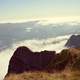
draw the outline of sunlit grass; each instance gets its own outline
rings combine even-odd
[[[21,74],[11,74],[4,79],[5,80],[80,80],[80,72],[78,71],[74,71],[76,72],[72,71],[67,72],[69,71],[65,71],[61,72],[57,73],[58,72],[53,73],[39,72],[25,72]]]

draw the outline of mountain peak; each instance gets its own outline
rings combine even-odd
[[[80,43],[79,45],[80,41],[80,35],[72,35],[69,39],[65,45],[67,47],[72,48],[72,47],[76,48],[80,47]]]

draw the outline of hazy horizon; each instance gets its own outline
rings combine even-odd
[[[79,18],[80,16],[80,0],[40,0],[36,1],[30,0],[13,0],[15,1],[11,0],[0,0],[0,21],[17,20],[15,21],[19,20],[34,19],[43,19],[47,18],[47,19],[51,18],[53,19],[57,17],[57,18],[59,17],[63,18],[61,17],[68,17],[70,19],[72,17]]]

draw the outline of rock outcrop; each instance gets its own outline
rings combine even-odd
[[[18,48],[17,49],[14,53],[10,60],[9,64],[8,73],[23,73],[21,72],[32,70],[30,71],[37,70],[47,70],[47,66],[50,62],[55,60],[56,58],[55,54],[56,56],[55,51],[47,51],[37,52],[33,52],[29,49],[26,47],[23,46]]]
[[[7,75],[11,73],[22,73],[28,71],[49,71],[47,72],[61,71],[65,69],[66,67],[70,68],[74,67],[72,68],[76,68],[75,65],[78,67],[80,58],[80,50],[78,49],[71,48],[69,49],[65,49],[63,50],[59,53],[58,54],[54,51],[48,51],[44,50],[46,51],[37,52],[33,52],[28,48],[24,46],[18,48],[17,49],[14,53],[10,60],[9,64],[8,71]]]
[[[71,48],[79,48],[80,46],[80,35],[72,35],[65,45],[66,47]]]

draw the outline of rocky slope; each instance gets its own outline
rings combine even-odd
[[[67,47],[72,48],[72,47],[76,48],[80,47],[80,43],[79,45],[80,41],[80,35],[72,35],[65,45]]]
[[[73,69],[73,68],[77,69],[77,66],[79,70],[80,68],[80,63],[79,65],[80,61],[79,63],[80,59],[80,50],[75,48],[65,49],[60,52],[61,53],[57,53],[54,51],[45,51],[37,52],[33,52],[29,49],[26,47],[23,46],[18,48],[17,49],[14,53],[10,60],[8,70],[7,76],[8,74],[17,73],[22,73],[26,71],[44,71],[51,72],[58,71],[62,71],[66,68],[70,68]]]
[[[42,78],[40,79],[42,80],[46,79],[47,80],[51,80],[52,77],[53,79],[54,80],[55,80],[55,76],[56,78],[56,80],[59,79],[63,80],[65,80],[61,78],[64,78],[65,75],[66,78],[69,77],[71,78],[66,80],[72,80],[74,79],[70,79],[74,77],[73,74],[74,73],[70,71],[79,71],[76,73],[79,77],[80,74],[77,73],[80,73],[80,49],[78,48],[79,49],[75,48],[65,49],[60,52],[61,53],[57,53],[54,51],[45,51],[37,52],[33,52],[29,49],[26,47],[23,46],[18,48],[17,49],[14,53],[10,60],[8,70],[8,72],[4,80],[20,80],[18,79],[24,80],[33,80],[37,79],[38,80],[37,77],[38,76],[39,80],[40,80],[39,76],[40,77]],[[75,80],[79,80],[80,78],[80,77],[77,79]],[[37,74],[34,76],[32,75]],[[41,77],[42,74],[43,77]],[[55,73],[58,72],[60,73]],[[37,75],[38,73],[39,75]],[[48,75],[45,75],[46,74]],[[49,76],[50,75],[52,76]],[[31,78],[32,76],[32,79]]]
[[[10,60],[8,68],[8,73],[7,73],[5,78],[4,80],[21,80],[19,79],[24,80],[36,80],[34,79],[38,80],[38,78],[42,80],[46,80],[44,79],[49,80],[65,80],[66,77],[66,80],[79,80],[80,78],[80,47],[79,49],[80,45],[79,43],[80,39],[80,35],[72,35],[68,41],[67,42],[65,46],[69,48],[68,49],[64,49],[59,53],[54,52],[56,51],[47,51],[47,50],[39,52],[33,52],[28,48],[24,46],[22,46],[16,49],[16,50]],[[33,75],[36,74],[35,76]],[[54,77],[57,76],[56,78]],[[13,78],[14,75],[14,79]],[[37,77],[38,76],[40,77]],[[59,76],[59,79],[58,78]]]

